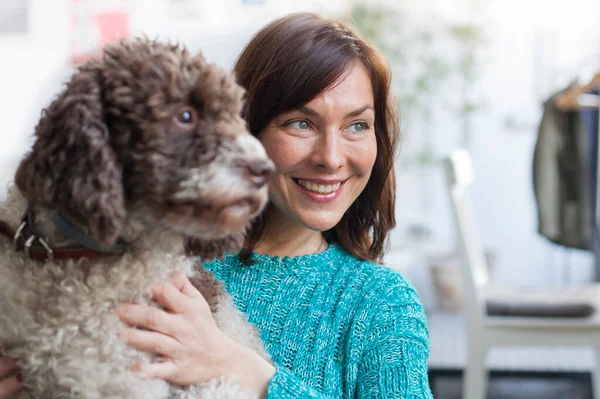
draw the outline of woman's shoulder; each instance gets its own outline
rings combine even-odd
[[[362,289],[363,296],[361,306],[357,313],[361,315],[360,319],[367,331],[368,341],[377,345],[387,340],[409,340],[428,350],[428,333],[426,316],[418,294],[411,282],[399,272],[384,264],[379,264],[368,261],[361,260],[356,263],[355,274],[368,276]]]
[[[384,264],[380,264],[367,260],[359,259],[347,251],[339,244],[333,242],[327,250],[321,253],[290,258],[286,257],[281,258],[255,254],[252,255],[250,264],[246,264],[237,256],[233,255],[206,263],[205,267],[221,277],[234,273],[249,273],[254,269],[276,273],[294,273],[296,277],[301,276],[316,278],[323,281],[332,279],[341,281],[366,295],[362,301],[377,301],[385,303],[393,299],[419,302],[418,296],[414,287],[402,274]],[[357,295],[361,296],[357,291]]]
[[[404,275],[385,264],[381,264],[366,260],[359,259],[347,253],[345,261],[352,259],[350,267],[352,272],[358,275],[364,275],[368,276],[366,283],[369,287],[369,291],[376,292],[385,296],[390,296],[405,295],[411,297],[418,297],[416,290],[410,282]]]
[[[370,275],[368,291],[377,293],[374,299],[379,307],[386,306],[393,304],[400,304],[421,306],[419,296],[415,288],[409,280],[401,273],[384,264],[377,264],[370,262],[366,262],[362,268],[363,272]]]

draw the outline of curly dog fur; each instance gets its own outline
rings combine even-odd
[[[29,203],[37,230],[53,248],[74,244],[52,223],[52,212],[58,210],[73,226],[106,248],[118,241],[127,243],[127,252],[95,259],[38,262],[29,259],[6,237],[0,235],[0,339],[3,353],[17,359],[24,377],[25,394],[38,398],[249,398],[234,382],[218,380],[187,388],[172,386],[161,380],[144,379],[130,370],[135,361],[152,361],[151,355],[130,347],[117,337],[117,329],[124,327],[115,314],[115,306],[124,302],[152,303],[150,286],[182,270],[205,296],[222,331],[268,358],[256,331],[237,310],[219,282],[189,254],[210,258],[239,249],[246,226],[263,208],[267,200],[266,180],[273,167],[260,143],[248,133],[240,115],[243,91],[228,75],[199,56],[192,56],[183,47],[137,38],[106,46],[102,59],[90,61],[80,67],[65,88],[43,113],[35,132],[35,142],[17,170],[15,184],[9,188],[7,201],[0,206],[0,219],[16,229]]]

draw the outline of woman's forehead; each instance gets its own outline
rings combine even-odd
[[[331,86],[323,92],[310,101],[305,106],[312,109],[317,108],[349,108],[349,112],[362,107],[368,106],[373,107],[374,100],[371,79],[367,70],[362,63],[356,63]]]

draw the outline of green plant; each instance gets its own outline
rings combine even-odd
[[[471,121],[472,116],[483,107],[483,99],[475,97],[475,85],[480,73],[480,66],[479,51],[485,43],[482,28],[475,24],[457,24],[449,27],[448,32],[458,48],[458,58],[456,64],[456,69],[460,82],[460,99],[457,108],[457,112],[461,121],[461,143],[463,147],[468,147],[470,143],[472,134]]]
[[[448,104],[459,115],[462,145],[468,145],[471,135],[471,116],[479,110],[481,101],[472,97],[472,91],[479,75],[480,65],[479,51],[484,43],[482,28],[474,24],[451,24],[438,18],[433,13],[425,24],[417,24],[410,10],[400,5],[391,6],[378,2],[359,0],[354,3],[348,18],[361,31],[363,35],[385,54],[389,61],[393,77],[393,88],[400,104],[404,136],[408,141],[416,135],[421,135],[423,139],[419,149],[401,157],[405,162],[421,165],[433,162],[433,145],[435,141],[431,125],[436,107],[447,108]],[[458,95],[453,91],[444,88],[458,82]],[[443,50],[447,48],[455,49],[449,54]]]

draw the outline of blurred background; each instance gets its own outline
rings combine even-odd
[[[97,54],[103,44],[116,38],[141,34],[181,42],[229,70],[251,36],[272,19],[291,12],[314,11],[353,22],[362,33],[386,54],[393,72],[393,89],[400,101],[403,143],[397,162],[398,195],[396,208],[398,224],[393,233],[387,263],[405,274],[416,287],[432,322],[432,380],[439,381],[436,397],[459,397],[452,370],[462,370],[466,357],[461,343],[466,333],[459,326],[463,312],[460,263],[454,224],[441,161],[457,148],[464,148],[471,154],[475,179],[471,192],[481,241],[487,254],[493,282],[525,288],[577,286],[594,282],[598,277],[590,238],[581,245],[557,242],[539,233],[538,207],[533,186],[534,149],[538,141],[544,101],[573,84],[586,85],[600,70],[600,2],[596,0],[387,0],[5,0],[0,1],[0,185],[5,188],[29,144],[42,108],[48,104],[79,62]],[[551,377],[566,377],[564,385],[534,385],[532,389],[550,389],[544,397],[591,397],[589,375],[594,360],[591,353],[573,352],[562,373]],[[490,359],[492,372],[491,397],[523,397],[502,389],[509,377],[493,370],[535,370],[556,356],[545,357],[538,352],[505,353]],[[447,319],[435,319],[441,313]]]

